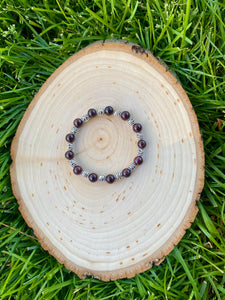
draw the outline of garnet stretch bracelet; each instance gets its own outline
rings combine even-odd
[[[108,183],[112,183],[116,180],[118,180],[124,177],[130,177],[131,173],[137,166],[142,164],[143,160],[143,150],[146,146],[146,142],[143,138],[141,131],[142,131],[142,125],[139,123],[135,123],[135,121],[130,117],[130,113],[127,111],[119,112],[121,111],[114,111],[113,107],[108,106],[104,108],[106,109],[101,109],[97,110],[93,108],[89,109],[87,115],[82,116],[81,118],[78,118],[73,121],[74,126],[70,133],[66,135],[66,140],[68,143],[67,153],[66,151],[65,156],[69,161],[70,159],[70,164],[73,168],[73,172],[77,175],[81,175],[88,178],[91,182],[96,182],[97,180],[101,181],[105,181]],[[72,145],[75,140],[75,134],[77,134],[79,129],[83,123],[97,116],[100,116],[104,114],[110,117],[110,115],[119,116],[125,121],[127,121],[129,125],[133,127],[133,131],[137,133],[137,142],[138,150],[137,155],[134,159],[132,164],[127,168],[124,169],[120,172],[114,175],[113,174],[109,174],[105,176],[101,175],[99,176],[95,173],[90,173],[87,171],[83,170],[81,166],[75,162],[74,157],[74,153],[72,150]]]

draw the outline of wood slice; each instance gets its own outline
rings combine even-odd
[[[11,173],[13,192],[19,203],[19,208],[25,220],[34,231],[42,246],[60,262],[83,278],[87,275],[91,275],[104,281],[133,276],[152,267],[153,263],[158,265],[180,240],[198,212],[196,204],[204,185],[204,151],[196,115],[186,94],[177,80],[149,51],[142,49],[138,46],[121,41],[108,40],[104,42],[98,42],[80,51],[69,59],[53,73],[42,87],[29,106],[20,124],[13,142],[11,153],[12,158]],[[120,111],[129,110],[134,119],[143,124],[143,132],[147,142],[143,164],[136,169],[129,178],[123,179],[111,184],[104,182],[91,183],[87,178],[73,174],[72,168],[64,155],[68,146],[64,137],[72,128],[74,119],[87,113],[89,108],[103,108],[109,104]],[[127,123],[114,116],[99,116],[84,124],[76,140],[75,150],[77,157],[86,168],[103,174],[118,172],[132,161],[137,151],[136,137]]]

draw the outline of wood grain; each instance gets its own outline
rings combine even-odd
[[[19,203],[19,208],[28,225],[32,227],[42,246],[60,262],[83,278],[87,275],[91,275],[104,281],[133,276],[150,268],[154,263],[158,265],[180,240],[198,212],[196,204],[204,184],[204,151],[196,115],[188,98],[177,79],[149,52],[136,45],[121,41],[109,40],[92,44],[71,57],[51,75],[30,104],[19,126],[12,145],[11,154],[13,162],[11,166],[11,179],[14,194]],[[130,178],[121,180],[111,185],[104,182],[90,183],[86,178],[74,175],[68,161],[64,157],[67,145],[64,136],[72,129],[72,120],[86,113],[89,108],[100,108],[110,105],[116,109],[130,111],[135,120],[142,123],[144,135],[147,142],[143,165],[137,168]],[[137,150],[136,138],[128,124],[116,117],[101,116],[87,122],[80,132],[75,144],[75,152],[78,158],[85,167],[99,173],[116,172],[129,164]]]

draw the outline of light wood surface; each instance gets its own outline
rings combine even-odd
[[[204,184],[204,153],[197,119],[188,97],[175,77],[148,52],[122,41],[109,40],[104,43],[98,42],[82,50],[67,60],[45,83],[28,108],[20,124],[13,142],[11,153],[13,161],[11,168],[11,176],[13,191],[19,203],[19,208],[28,225],[32,227],[42,246],[68,268],[83,278],[90,274],[105,281],[126,277],[131,277],[150,268],[153,263],[159,264],[180,240],[195,218],[197,211],[196,200],[198,200]],[[144,156],[144,163],[136,169],[129,178],[118,181],[111,185],[105,182],[90,183],[86,178],[73,174],[71,166],[64,156],[67,146],[65,136],[72,128],[74,119],[85,114],[89,108],[100,108],[109,105],[120,111],[129,110],[135,120],[143,124],[143,131],[147,144]],[[117,117],[99,116],[84,124],[77,137],[74,150],[81,164],[88,169],[104,174],[118,171],[130,164],[137,151],[136,138],[129,125]]]

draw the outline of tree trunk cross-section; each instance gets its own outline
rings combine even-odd
[[[20,210],[27,223],[34,231],[42,246],[61,263],[81,277],[91,275],[104,281],[133,276],[161,263],[167,255],[181,239],[193,221],[198,211],[196,204],[204,185],[204,151],[196,115],[186,93],[171,72],[149,52],[136,45],[119,40],[108,40],[90,45],[71,57],[51,75],[30,104],[19,126],[13,141],[11,152],[13,162],[11,166],[11,177],[13,192],[18,201]],[[128,110],[136,121],[142,123],[144,136],[147,142],[144,157],[144,163],[135,170],[130,177],[111,184],[104,182],[90,183],[88,179],[73,174],[72,168],[64,156],[67,146],[65,135],[73,128],[72,120],[85,114],[89,108],[103,108],[108,105],[118,110]],[[126,167],[132,160],[137,150],[136,138],[128,124],[117,117],[103,115],[84,124],[75,142],[75,154],[86,168],[100,174],[115,173]]]

